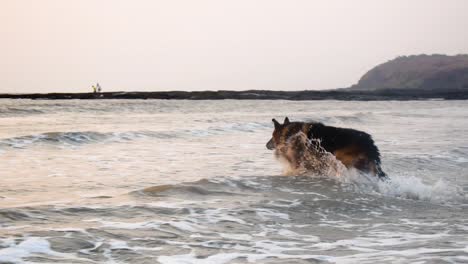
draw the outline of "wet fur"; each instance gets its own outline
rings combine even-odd
[[[286,118],[284,124],[280,124],[274,119],[275,127],[272,139],[268,142],[267,147],[271,149],[274,148],[277,156],[287,161],[290,167],[294,169],[302,166],[305,169],[322,171],[325,164],[331,164],[323,161],[327,154],[331,154],[347,168],[354,168],[365,173],[373,174],[381,178],[387,177],[380,167],[381,162],[379,151],[370,135],[362,131],[346,128],[341,128],[329,126],[316,122],[307,123],[303,122],[291,122]],[[297,137],[302,134],[307,140],[298,140]],[[310,162],[312,160],[321,162]],[[304,162],[305,158],[308,162]]]

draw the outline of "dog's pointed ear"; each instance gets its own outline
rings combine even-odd
[[[275,129],[277,129],[281,126],[279,122],[275,119],[272,119],[273,124],[274,122]]]
[[[288,117],[285,117],[284,121],[284,125],[286,125],[290,123],[290,121]]]

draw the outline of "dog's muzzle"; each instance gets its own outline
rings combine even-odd
[[[274,139],[270,139],[267,143],[266,145],[267,149],[271,150],[275,149],[275,144],[273,140]]]

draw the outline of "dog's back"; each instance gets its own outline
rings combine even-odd
[[[326,126],[320,123],[319,123],[311,126],[311,127],[307,135],[309,139],[315,139],[320,141],[322,146],[326,151],[331,153],[347,167],[350,168],[355,168],[361,171],[371,173],[380,177],[386,177],[380,166],[381,161],[379,151],[370,135],[364,132],[358,130],[345,128],[339,128],[331,126]]]

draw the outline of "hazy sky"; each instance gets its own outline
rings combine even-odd
[[[344,0],[340,1],[250,0],[213,1],[197,0],[135,1],[101,0],[0,0],[0,92],[88,92],[92,84],[98,80],[105,91],[258,89],[279,89],[288,90],[311,89],[326,89],[351,86],[371,67],[400,55],[441,53],[448,54],[468,53],[468,1],[462,0]]]

